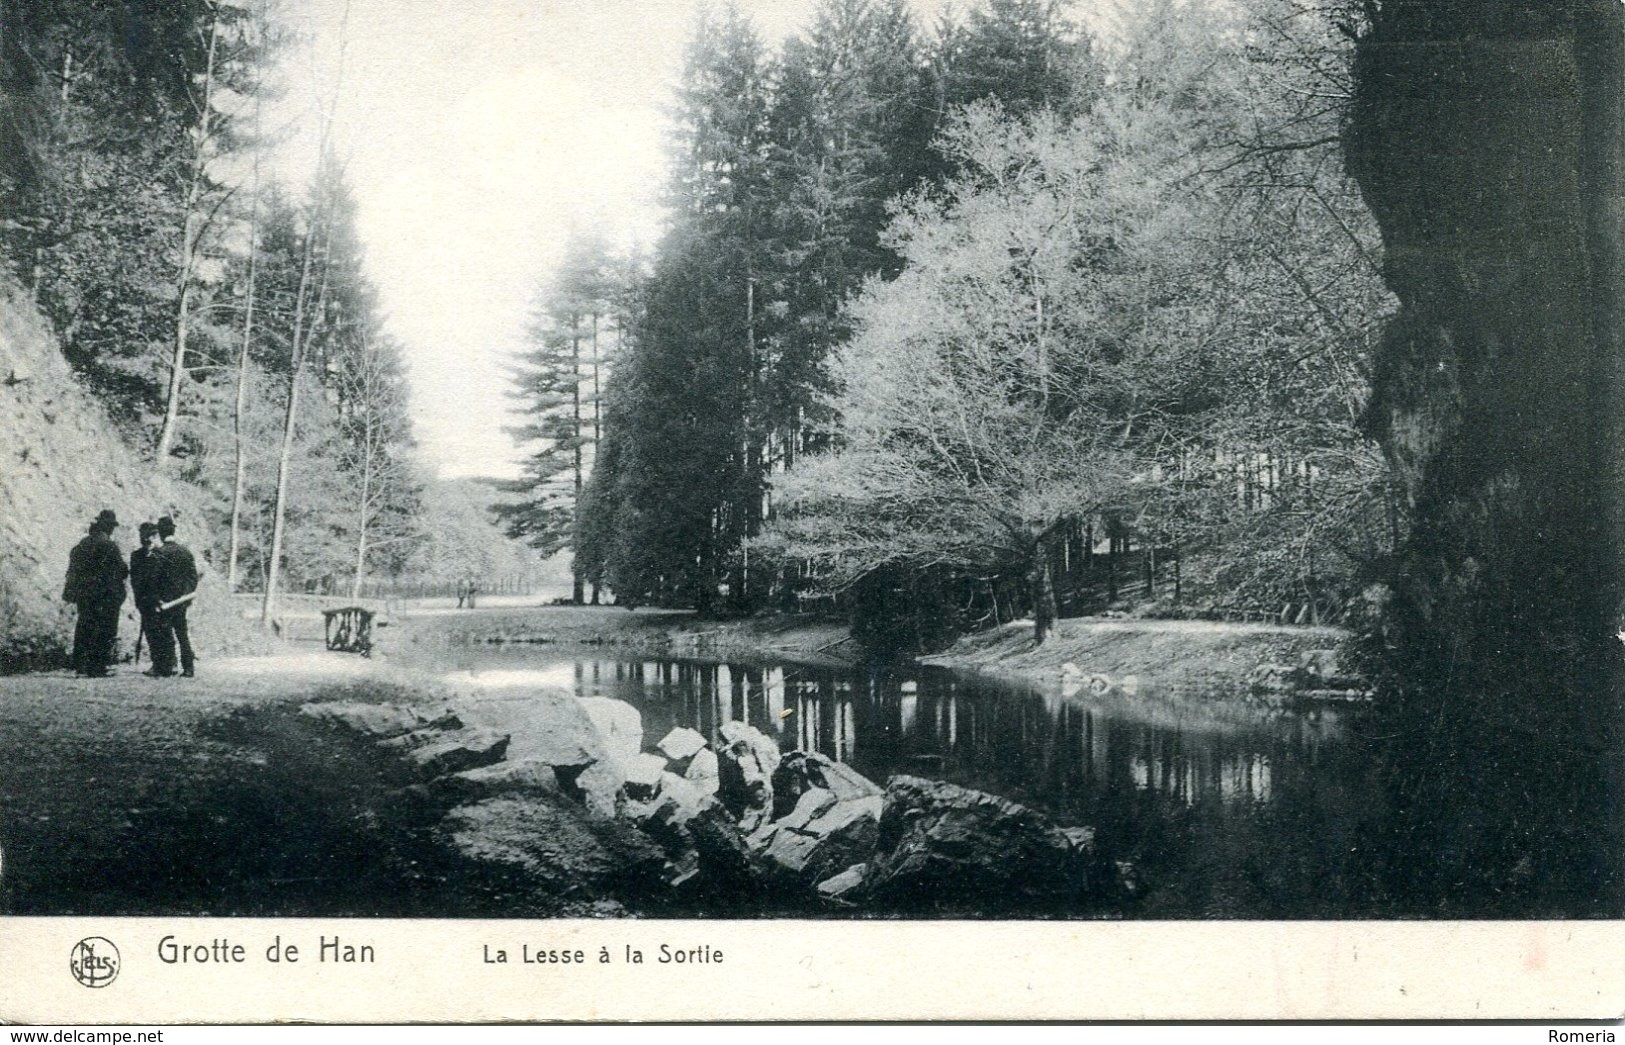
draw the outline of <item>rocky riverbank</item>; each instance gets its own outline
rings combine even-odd
[[[779,749],[768,726],[718,720],[703,733],[661,725],[653,735],[636,709],[618,700],[446,670],[443,651],[408,657],[410,621],[386,629],[390,651],[371,660],[315,651],[204,660],[197,680],[152,680],[131,672],[94,682],[48,673],[12,677],[0,697],[0,763],[37,765],[39,772],[9,777],[0,793],[0,841],[7,853],[0,908],[13,913],[467,916],[942,916],[1011,913],[1087,917],[1130,911],[1139,889],[1120,852],[1098,850],[1090,822],[1059,822],[992,794],[930,780],[928,767],[901,767],[871,781],[817,753]],[[1309,678],[1336,677],[1309,635],[1236,638],[1227,675],[1255,700],[1282,702]],[[1087,676],[1039,665],[1063,691],[1108,675],[1111,693],[1093,704],[1175,709],[1185,723],[1191,706],[1128,695],[1132,669],[1157,653],[1142,637],[1109,647],[1121,660],[1090,660]],[[650,635],[696,624],[688,615],[536,608],[521,614],[533,627],[615,614]],[[1242,702],[1209,701],[1212,713],[1253,714]],[[454,618],[461,627],[479,624],[483,611]],[[1079,656],[1076,643],[1046,655]]]
[[[884,787],[817,753],[780,750],[765,734],[741,722],[724,723],[711,740],[687,728],[646,743],[637,709],[618,701],[545,690],[525,694],[524,727],[506,733],[490,727],[494,712],[471,699],[442,708],[338,701],[306,703],[300,716],[385,764],[401,783],[399,804],[447,850],[555,893],[593,902],[603,914],[934,916],[1105,916],[1124,910],[1138,893],[1133,869],[1097,851],[1090,827],[1058,825],[1037,811],[992,795],[921,777],[895,775]]]

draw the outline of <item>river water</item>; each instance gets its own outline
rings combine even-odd
[[[1042,809],[1064,825],[1092,824],[1106,853],[1135,863],[1147,887],[1141,917],[1306,918],[1366,915],[1360,837],[1378,798],[1354,725],[1333,712],[1269,713],[1215,700],[1070,696],[918,666],[841,670],[782,663],[741,664],[581,655],[559,647],[512,646],[442,650],[441,666],[503,702],[522,720],[524,690],[545,685],[626,701],[641,711],[647,749],[678,725],[692,727],[714,741],[721,723],[741,719],[778,738],[781,747],[819,751],[882,783],[893,774],[916,774],[977,788]]]

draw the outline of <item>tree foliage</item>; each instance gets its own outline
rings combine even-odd
[[[521,358],[515,374],[515,394],[531,420],[511,432],[518,439],[534,448],[525,461],[523,478],[505,485],[506,492],[521,495],[523,500],[500,503],[495,510],[510,537],[523,539],[547,557],[572,544],[587,474],[591,470],[601,432],[601,389],[608,345],[619,335],[617,272],[601,234],[577,230],[568,241],[560,268],[539,291],[528,336],[530,347]],[[583,602],[585,575],[577,569],[574,599]]]
[[[751,568],[742,549],[772,512],[773,478],[828,437],[829,354],[851,333],[844,306],[869,277],[897,275],[900,257],[882,235],[895,201],[945,176],[944,162],[933,146],[950,84],[956,100],[985,96],[1004,70],[1015,78],[1048,67],[1047,75],[1022,87],[1021,104],[1053,94],[1058,105],[1080,96],[1091,72],[1057,56],[1082,60],[1081,36],[1050,6],[999,2],[975,8],[971,19],[948,38],[928,39],[899,0],[824,0],[806,33],[772,54],[734,6],[706,13],[693,34],[675,113],[670,227],[653,259],[624,355],[606,390],[604,474],[590,479],[578,528],[588,571],[603,577],[623,599],[710,606],[722,592],[736,609],[757,605],[780,582],[773,573]]]
[[[885,569],[1028,575],[1041,637],[1050,606],[1044,536],[1066,519],[1101,517],[1159,544],[1205,551],[1209,588],[1277,607],[1285,597],[1350,596],[1361,564],[1381,549],[1385,486],[1380,461],[1358,432],[1372,330],[1385,304],[1373,263],[1376,237],[1334,155],[1278,135],[1312,131],[1296,101],[1306,81],[1246,45],[1253,26],[1196,4],[1164,4],[1133,25],[1093,106],[1070,120],[1050,109],[1020,120],[993,104],[968,109],[938,146],[956,173],[934,195],[914,198],[888,231],[905,264],[895,281],[872,281],[849,310],[857,334],[835,357],[832,450],[799,465],[778,487],[785,511],[763,550],[815,563],[824,584],[840,589]]]
[[[5,6],[0,29],[0,256],[55,329],[64,355],[122,425],[124,436],[204,494],[209,518],[191,523],[203,546],[242,587],[263,590],[269,578],[278,457],[292,392],[301,398],[289,436],[283,564],[290,587],[357,590],[370,571],[422,570],[435,536],[421,524],[425,483],[413,444],[403,349],[388,335],[362,250],[354,196],[333,153],[324,156],[312,185],[289,186],[258,178],[258,156],[272,144],[258,114],[278,96],[281,64],[295,41],[283,12],[270,0],[44,0]]]

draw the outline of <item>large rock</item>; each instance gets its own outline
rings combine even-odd
[[[983,915],[1042,911],[1052,913],[1097,909],[1123,900],[1118,866],[1096,854],[1091,828],[1059,828],[1043,813],[996,796],[947,783],[908,776],[894,776],[888,783],[874,851],[859,892],[866,902],[899,910]]]
[[[749,745],[769,776],[778,767],[781,757],[775,741],[754,727],[736,720],[732,720],[723,724],[718,731],[724,745],[734,746],[743,743]]]
[[[579,802],[592,813],[603,818],[613,818],[621,814],[624,797],[625,775],[615,761],[607,757],[584,766],[554,766],[555,773],[560,785],[561,792]]]
[[[699,732],[687,727],[679,727],[669,732],[657,745],[659,752],[675,765],[686,766],[699,752],[707,747],[707,742]]]
[[[715,753],[707,748],[695,753],[683,775],[684,778],[705,793],[715,795],[720,786],[719,761]]]
[[[513,739],[509,754],[516,763],[532,762],[551,767],[561,793],[577,801],[599,817],[615,816],[625,775],[621,760],[612,756],[604,732],[591,716],[588,703],[560,689],[544,688],[529,693],[518,714],[515,702],[471,699],[459,710],[470,724],[512,733]],[[625,724],[628,716],[602,707],[598,712],[607,722],[618,717]]]
[[[641,715],[635,707],[623,701],[601,697],[578,697],[578,701],[599,733],[610,756],[620,762],[623,769],[643,750],[643,729]]]
[[[872,855],[878,838],[878,824],[882,809],[882,800],[878,795],[842,800],[826,789],[814,789],[804,794],[790,815],[753,833],[748,842],[759,849],[772,874],[810,886]]]
[[[517,762],[503,761],[491,765],[440,776],[426,782],[409,785],[397,793],[403,803],[410,803],[422,810],[434,810],[433,815],[436,819],[451,807],[497,797],[510,797],[541,794],[559,794],[560,788],[553,767],[531,760]]]
[[[443,743],[449,735],[464,728],[464,724],[456,715],[447,715],[412,731],[377,742],[382,749],[396,753],[406,753],[420,748]]]
[[[559,788],[556,771],[552,765],[533,759],[514,762],[506,761],[453,774],[447,779],[486,795],[508,792],[557,792]]]
[[[443,734],[439,741],[406,752],[406,762],[422,777],[431,778],[492,765],[502,761],[511,739],[509,735],[486,729],[466,729]]]
[[[648,754],[639,754],[634,756],[626,763],[624,784],[629,798],[643,800],[653,797],[660,787],[662,776],[666,774],[666,761],[659,756]]]
[[[778,819],[761,823],[748,835],[747,840],[757,850],[765,850],[779,830],[784,827],[803,827],[812,819],[835,804],[837,800],[833,793],[826,789],[815,788],[800,795],[793,809]]]
[[[834,761],[819,753],[795,750],[784,754],[772,777],[774,818],[782,817],[794,808],[801,795],[812,789],[822,789],[831,792],[837,799],[846,800],[882,795],[883,789],[845,764]]]
[[[672,884],[689,893],[719,892],[734,897],[757,890],[762,877],[758,863],[728,811],[717,799],[683,778],[666,772],[656,796],[648,802],[628,802],[626,815],[663,848],[672,864]]]
[[[867,869],[867,863],[859,863],[853,865],[840,873],[821,882],[816,886],[816,891],[821,897],[846,906],[848,898],[861,888]]]
[[[582,767],[604,759],[609,756],[609,748],[599,728],[583,703],[572,695],[559,690],[547,689],[535,692],[525,705],[522,723],[514,722],[511,716],[490,715],[483,724],[500,724],[502,728],[513,727],[515,734],[514,755],[516,759],[533,759],[560,767]]]
[[[661,851],[633,827],[621,821],[589,818],[576,806],[550,795],[494,798],[454,808],[441,823],[437,832],[465,857],[522,871],[526,886],[554,896],[595,898],[605,893],[614,893],[635,901],[646,901],[664,890],[667,863]]]
[[[781,761],[776,744],[755,728],[737,721],[729,721],[719,731],[723,743],[718,752],[718,797],[740,824],[742,830],[748,833],[770,819],[773,811],[772,776]]]
[[[415,709],[398,705],[351,702],[326,702],[322,703],[306,703],[299,708],[301,714],[328,725],[346,729],[364,737],[381,740],[400,736],[429,725],[430,720]]]

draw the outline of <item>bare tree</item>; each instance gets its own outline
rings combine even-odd
[[[422,532],[415,522],[412,502],[417,485],[411,462],[401,451],[410,444],[404,380],[397,350],[387,342],[371,338],[344,362],[338,381],[340,399],[347,404],[345,419],[341,422],[346,438],[341,463],[357,483],[353,524],[355,554],[351,596],[360,597],[366,577],[369,553],[418,538]]]
[[[211,13],[206,60],[200,99],[197,104],[198,120],[191,134],[188,187],[184,203],[181,251],[177,281],[177,310],[173,333],[170,372],[164,417],[157,442],[156,457],[161,469],[169,459],[178,421],[182,386],[187,374],[186,363],[194,279],[201,241],[210,217],[201,211],[208,186],[208,168],[216,118],[214,99],[216,83],[215,71],[221,25],[221,12],[218,4],[209,4]]]
[[[283,544],[289,482],[299,404],[300,380],[305,359],[322,315],[327,289],[327,272],[324,264],[319,291],[313,293],[312,282],[318,236],[330,236],[332,217],[329,196],[318,196],[304,237],[298,286],[294,308],[288,395],[278,462],[276,486],[272,517],[272,536],[261,615],[262,623],[269,623],[274,618]],[[333,91],[321,116],[317,186],[321,185],[323,176],[333,169],[334,160],[331,139],[339,91],[343,78],[343,65],[350,8],[347,2],[341,19],[339,38],[339,59],[333,82]]]
[[[248,238],[249,247],[243,327],[237,370],[233,419],[234,467],[230,521],[228,563],[228,591],[235,592],[238,586],[242,515],[246,474],[246,446],[244,431],[248,402],[248,384],[251,348],[255,329],[256,285],[258,270],[260,226],[261,155],[257,141],[254,153],[251,188],[252,196]],[[260,127],[261,105],[256,103],[255,123],[257,132]]]

